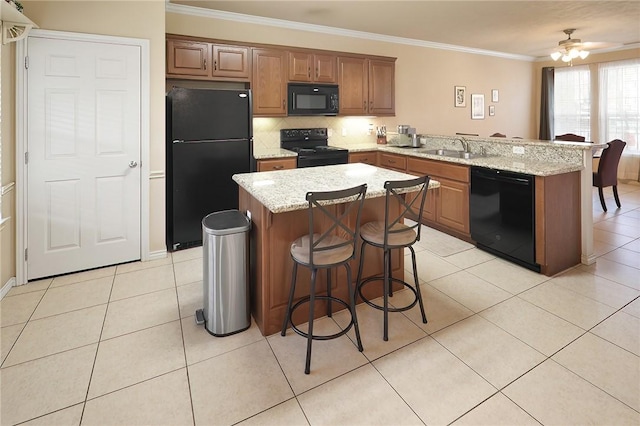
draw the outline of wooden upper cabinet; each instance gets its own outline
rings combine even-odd
[[[351,57],[338,57],[338,78],[340,90],[340,115],[395,115],[395,63],[391,61]]]
[[[340,115],[362,115],[367,114],[368,100],[368,59],[351,57],[338,57],[338,64],[339,103]]]
[[[369,85],[368,91],[369,97],[368,113],[376,115],[395,115],[395,63],[390,61],[372,60],[368,60],[369,64],[369,73],[368,77]]]
[[[250,57],[250,48],[243,46],[235,46],[177,39],[167,39],[167,75],[182,78],[189,78],[203,80],[216,80],[249,81],[251,76]]]
[[[286,104],[287,92],[287,69],[286,52],[282,50],[272,49],[261,49],[257,48],[253,50],[253,56],[252,60],[253,64],[252,86],[253,96],[253,115],[274,116],[286,116],[287,112]]]
[[[296,51],[288,51],[289,65],[289,81],[296,82],[308,82],[331,83],[336,83],[337,79],[337,57],[333,55],[323,54],[315,54],[310,52]]]
[[[241,46],[220,45],[212,44],[213,58],[213,65],[212,76],[217,77],[232,77],[242,79],[249,80],[251,72],[250,63],[250,48]]]
[[[210,75],[210,69],[211,65],[208,59],[210,55],[210,43],[178,40],[167,40],[167,73],[177,75],[202,76],[206,76]]]

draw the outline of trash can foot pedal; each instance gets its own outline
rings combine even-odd
[[[201,325],[204,324],[205,320],[203,309],[197,309],[195,313],[195,321],[197,325]]]

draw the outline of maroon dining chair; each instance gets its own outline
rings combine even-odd
[[[604,149],[600,158],[597,171],[593,172],[593,186],[598,187],[599,197],[603,210],[607,213],[607,208],[603,194],[603,188],[611,185],[613,192],[615,201],[618,208],[622,207],[621,206],[617,190],[617,174],[619,161],[623,150],[627,142],[617,139],[607,143],[608,147]]]
[[[566,141],[583,142],[587,139],[583,136],[578,135],[571,133],[567,133],[562,135],[557,135],[555,136],[555,140]]]

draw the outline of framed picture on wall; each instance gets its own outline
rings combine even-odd
[[[454,86],[454,103],[455,107],[466,107],[466,87],[464,86]]]
[[[471,94],[471,119],[485,119],[484,110],[484,94]]]
[[[489,116],[494,116],[495,114],[495,107],[494,105],[490,105],[489,108]]]
[[[491,94],[492,92],[492,102],[496,103],[499,102],[499,93],[498,89],[492,89]]]

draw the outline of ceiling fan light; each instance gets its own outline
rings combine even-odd
[[[581,51],[579,55],[581,59],[584,59],[589,56],[589,52],[587,51]]]
[[[572,59],[570,55],[566,54],[562,56],[562,61],[565,62],[570,62]]]
[[[573,48],[569,50],[568,55],[573,59],[578,57],[580,53],[578,49],[574,48]]]
[[[553,60],[556,61],[562,56],[562,53],[558,51],[554,52],[550,55]]]

